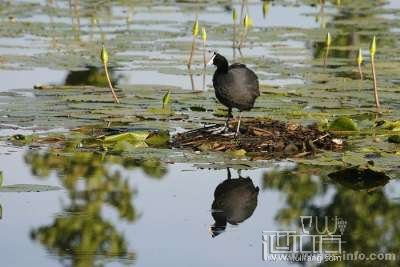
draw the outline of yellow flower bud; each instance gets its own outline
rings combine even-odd
[[[267,0],[268,1],[264,1],[262,7],[263,16],[264,18],[268,15],[270,4],[271,3]]]
[[[325,43],[328,48],[331,44],[332,42],[332,39],[330,33],[328,32],[325,39]]]
[[[246,14],[243,20],[243,24],[245,28],[247,28],[251,26],[252,22],[249,16],[247,15]]]
[[[376,43],[376,36],[374,35],[370,45],[370,53],[372,57],[376,54],[376,48],[377,50]]]
[[[362,50],[363,49],[359,48],[357,56],[357,64],[360,65],[363,63],[363,59]]]
[[[201,36],[202,40],[205,42],[207,39],[207,35],[206,31],[204,27],[202,27]]]
[[[197,17],[193,25],[192,32],[193,36],[197,37],[199,32],[199,25]]]
[[[104,65],[107,65],[109,60],[109,56],[107,51],[103,43],[101,53],[101,60]]]
[[[233,8],[232,13],[232,17],[233,21],[236,21],[237,19],[237,13],[235,8]]]

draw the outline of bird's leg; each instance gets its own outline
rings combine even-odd
[[[235,135],[235,137],[237,137],[240,131],[240,127],[241,121],[242,113],[243,112],[239,111],[239,118],[237,127]]]
[[[225,123],[225,125],[223,131],[224,132],[229,129],[229,121],[232,116],[232,109],[230,108],[229,107],[228,112],[227,119]]]
[[[227,167],[227,179],[230,180],[231,178],[231,174],[230,169],[231,168]]]

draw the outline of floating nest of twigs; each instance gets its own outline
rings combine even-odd
[[[268,120],[252,119],[242,121],[240,133],[236,138],[233,134],[238,121],[231,122],[228,133],[221,131],[224,125],[213,125],[189,131],[175,135],[172,142],[173,147],[184,149],[190,149],[196,151],[219,151],[224,152],[229,151],[234,152],[239,150],[255,157],[268,158],[301,157],[316,153],[322,150],[339,150],[343,148],[343,141],[332,134],[328,132],[319,130],[316,126],[309,126],[307,127],[296,124],[273,120]]]

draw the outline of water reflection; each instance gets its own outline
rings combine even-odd
[[[286,207],[279,211],[276,220],[284,225],[296,225],[300,228],[299,217],[305,215],[314,217],[323,222],[326,216],[330,218],[337,217],[347,221],[347,226],[342,236],[343,243],[342,250],[349,253],[357,251],[359,253],[400,253],[400,224],[396,218],[400,211],[400,205],[389,198],[382,186],[378,187],[374,184],[374,191],[365,191],[364,188],[336,186],[330,183],[320,182],[329,180],[328,174],[332,172],[332,168],[322,168],[299,165],[294,171],[279,171],[263,175],[263,189],[274,189],[286,193]],[[342,262],[324,262],[319,266],[344,266]],[[388,262],[386,266],[398,266],[400,261],[398,259]],[[333,221],[329,221],[329,229],[334,229]],[[310,234],[318,234],[314,228]],[[312,250],[311,242],[306,245]],[[342,175],[341,179],[350,178]],[[336,175],[344,174],[339,171]]]
[[[225,231],[227,224],[236,225],[251,217],[257,206],[257,203],[259,188],[254,185],[250,177],[244,178],[239,174],[238,178],[232,179],[229,167],[227,170],[227,179],[225,180],[216,187],[214,194],[214,200],[212,204],[212,216],[216,222],[210,227],[212,236],[215,237]]]
[[[385,1],[373,1],[355,0],[353,1],[342,1],[341,5],[335,5],[335,11],[329,21],[328,27],[330,32],[334,32],[334,35],[332,39],[332,45],[333,49],[330,50],[330,57],[350,59],[349,64],[354,65],[357,51],[359,47],[367,47],[373,35],[379,33],[385,33],[390,31],[391,23],[383,23],[382,19],[379,12],[382,7],[387,4]],[[324,57],[325,43],[323,40],[318,42],[314,42],[313,57],[316,59]],[[395,40],[387,38],[377,38],[382,42],[381,46],[393,47],[395,44]],[[334,47],[344,47],[348,49],[336,49]],[[323,11],[324,3],[323,5],[321,0],[321,10]],[[327,66],[331,68],[335,66]],[[347,72],[347,74],[351,74],[351,72]]]
[[[99,260],[117,261],[129,264],[135,261],[136,253],[129,249],[129,245],[122,232],[116,227],[116,223],[109,218],[104,211],[111,208],[116,212],[119,218],[119,223],[124,221],[129,224],[135,222],[138,217],[133,200],[137,190],[129,184],[129,177],[123,177],[120,171],[112,166],[122,166],[127,169],[139,167],[150,176],[158,179],[163,177],[166,173],[166,169],[157,159],[138,160],[130,158],[103,155],[91,152],[75,152],[73,143],[62,151],[50,150],[45,152],[35,151],[29,151],[25,157],[26,163],[30,165],[33,174],[43,178],[48,176],[55,171],[59,180],[67,191],[69,202],[63,205],[63,209],[59,216],[55,217],[52,223],[31,230],[31,238],[46,247],[50,252],[59,256],[62,261],[66,261],[68,266],[95,266]]]
[[[99,68],[94,66],[86,66],[86,70],[73,71],[69,71],[64,83],[66,85],[89,85],[103,87],[108,87],[108,82],[103,68]],[[116,75],[112,68],[109,68],[109,72],[111,81],[113,85],[117,85],[122,76],[116,76]]]
[[[367,167],[363,168],[356,166],[354,166],[328,174],[329,178],[346,187],[355,190],[365,190],[369,191],[369,192],[382,187],[388,183],[390,179],[385,173],[373,170]]]

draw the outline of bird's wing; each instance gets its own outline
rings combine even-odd
[[[230,70],[235,78],[235,79],[239,79],[236,84],[240,84],[240,88],[244,89],[244,91],[250,92],[253,96],[257,97],[260,96],[259,87],[259,83],[257,75],[251,70],[245,67],[241,67],[237,66]],[[243,66],[245,65],[241,64],[239,64]]]

